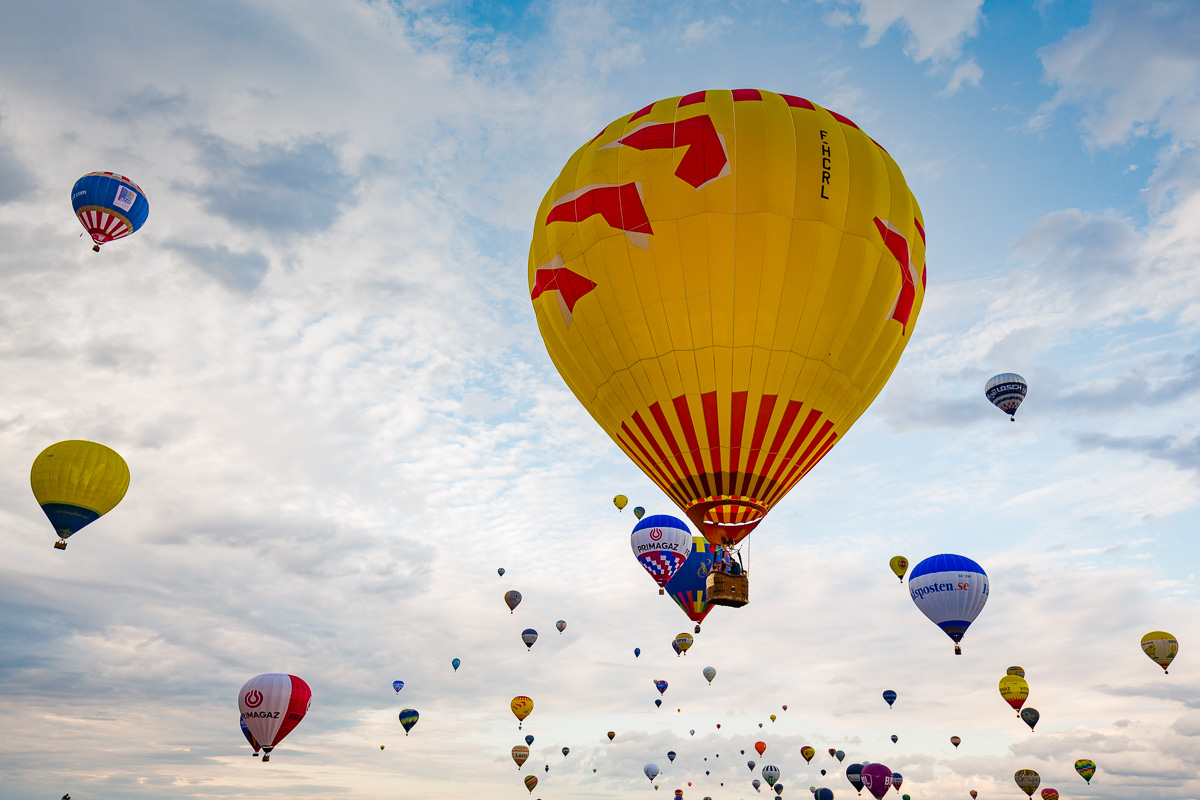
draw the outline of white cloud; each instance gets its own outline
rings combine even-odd
[[[955,65],[946,87],[938,96],[950,96],[955,94],[965,85],[970,85],[978,88],[984,72],[978,65],[973,56]]]
[[[868,28],[862,44],[867,47],[876,45],[894,24],[907,30],[905,53],[919,63],[927,61],[942,62],[958,59],[965,41],[977,35],[982,17],[983,0],[840,0],[845,7],[855,8],[854,21]],[[829,20],[834,25],[847,19],[845,10],[840,7]]]
[[[705,20],[696,20],[688,24],[683,30],[682,39],[687,46],[710,40],[719,36],[733,25],[733,20],[725,15],[721,15]]]

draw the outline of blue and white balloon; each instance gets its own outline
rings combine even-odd
[[[908,581],[910,595],[920,611],[943,630],[955,643],[955,654],[962,654],[958,643],[986,604],[989,594],[988,578],[982,567],[971,559],[956,554],[939,554],[923,560],[911,571]]]
[[[1010,414],[1010,420],[1015,421],[1015,413],[1028,393],[1028,384],[1022,376],[1014,373],[1003,373],[995,376],[988,381],[985,387],[985,397],[1004,413]]]

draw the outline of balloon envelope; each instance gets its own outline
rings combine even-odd
[[[834,800],[834,792],[827,788],[822,787],[817,789],[813,794],[813,800]]]
[[[908,584],[911,597],[921,612],[937,625],[956,643],[960,642],[968,628],[982,610],[988,598],[989,588],[987,576],[982,567],[971,559],[955,554],[941,554],[924,559],[910,573]]]
[[[766,748],[765,742],[759,741],[754,744],[755,749],[760,756],[762,756]]]
[[[692,537],[692,552],[664,588],[666,592],[693,622],[701,623],[713,607],[708,602],[707,587],[707,578],[712,569],[716,546],[708,542],[702,537]]]
[[[889,564],[890,568],[902,582],[909,565],[907,558],[903,556],[895,556],[890,559]]]
[[[954,747],[957,748],[961,742],[961,738],[957,736],[953,736],[949,738],[951,742]]]
[[[1095,762],[1089,759],[1080,759],[1074,762],[1074,767],[1078,774],[1090,785],[1090,780],[1093,776],[1097,768]]]
[[[664,680],[657,680],[656,678],[653,682],[656,688],[657,688],[661,696],[667,690],[668,686],[668,682]]]
[[[504,600],[511,612],[519,605],[522,600],[522,596],[521,593],[515,590],[510,590],[505,593]]]
[[[1024,378],[1014,373],[1002,373],[991,378],[985,385],[985,395],[991,403],[1015,420],[1015,414],[1027,394],[1028,386]]]
[[[414,709],[403,709],[399,714],[399,720],[407,734],[415,725],[419,719],[419,713]]]
[[[1178,640],[1171,634],[1164,631],[1151,631],[1143,636],[1141,640],[1141,648],[1149,658],[1162,667],[1165,673],[1179,650]]]
[[[529,748],[525,746],[518,745],[513,747],[511,753],[513,759],[519,769],[528,758],[530,753]]]
[[[860,779],[869,792],[878,800],[886,794],[892,783],[892,771],[883,764],[871,763],[861,767]]]
[[[567,385],[603,429],[714,543],[737,542],[838,442],[884,386],[913,331],[925,291],[925,242],[920,210],[892,157],[854,123],[803,98],[752,89],[702,91],[656,102],[609,125],[571,157],[538,209],[527,268],[530,296],[548,353]]]
[[[645,508],[638,506],[634,508],[633,512],[636,518],[640,520],[645,514]]]
[[[532,711],[534,707],[534,703],[528,696],[516,696],[510,702],[510,709],[519,721],[523,721]]]
[[[252,747],[254,754],[258,754],[261,749],[261,746],[247,727],[245,719],[239,718],[240,723],[240,727],[244,736]]]
[[[628,498],[626,496],[618,494],[613,499],[614,504],[619,510],[623,510],[626,506],[628,502]]]
[[[295,676],[281,673],[270,673],[256,676],[245,683],[239,693],[239,708],[242,719],[264,752],[264,759],[268,758],[271,750],[297,726],[310,708],[312,695],[309,686],[301,679]]]
[[[526,734],[525,739],[527,745],[532,745],[533,742],[535,737],[531,735],[527,735]]]
[[[815,754],[815,750],[810,746],[804,746],[801,750],[801,756],[805,759],[806,763],[810,763]]]
[[[773,765],[766,765],[762,767],[761,773],[763,778],[769,786],[774,786],[780,776],[780,772],[779,768]]]
[[[1022,720],[1029,726],[1031,730],[1034,730],[1037,723],[1040,718],[1039,712],[1033,707],[1023,709],[1020,713]]]
[[[846,776],[848,780],[856,790],[860,792],[864,785],[860,775],[863,769],[863,764],[851,764],[846,771]]]
[[[882,694],[883,698],[890,708],[894,703],[897,698],[897,693],[892,690],[885,690]]]
[[[525,776],[524,783],[529,792],[532,793],[538,782],[538,778],[533,775]]]
[[[1052,788],[1045,788],[1047,789],[1042,789],[1040,793],[1043,800],[1059,800],[1060,796],[1058,791]]]
[[[684,632],[677,635],[674,640],[674,644],[682,651],[685,653],[692,646],[694,639],[692,635]]]
[[[395,680],[392,685],[395,692],[399,693],[404,686],[404,682],[401,680]]]
[[[673,762],[674,761],[676,756],[676,752],[672,750],[673,751],[668,751],[667,755],[669,762]]]
[[[648,763],[644,765],[643,770],[649,780],[653,781],[660,771],[658,765],[654,763]]]
[[[1015,783],[1030,797],[1040,784],[1040,776],[1036,771],[1028,769],[1022,769],[1015,772],[1014,779]]]
[[[100,245],[127,236],[141,228],[148,216],[148,202],[142,189],[130,179],[117,173],[100,171],[89,173],[77,180],[72,190],[72,205],[78,219],[94,242],[93,249],[98,250]]]
[[[1023,668],[1019,666],[1011,666],[1007,668],[1006,673],[1008,675],[1017,676],[1023,678],[1025,677],[1025,672]]]
[[[845,757],[845,753],[841,750],[836,750],[835,756],[839,762],[843,761]]]
[[[1001,696],[1011,707],[1019,712],[1028,696],[1029,688],[1027,681],[1022,677],[1014,675],[1007,675],[1000,679],[998,687]]]
[[[461,660],[458,658],[454,658],[451,662],[453,670],[456,671],[461,665]]]
[[[632,551],[639,562],[660,588],[664,588],[692,552],[692,536],[686,523],[672,516],[659,514],[641,519],[632,530],[630,542]]]
[[[892,772],[891,784],[898,792],[903,782],[903,776],[897,772]]]
[[[556,623],[556,628],[561,634],[565,629],[567,625],[564,620],[558,620]]]
[[[31,490],[60,539],[55,546],[64,550],[66,539],[116,506],[124,496],[130,483],[130,472],[124,459],[112,449],[98,443],[81,440],[68,440],[49,445],[34,459],[30,474]]]
[[[503,576],[505,573],[505,569],[503,568],[498,568],[497,571],[499,576]]]
[[[710,666],[706,666],[702,671],[703,675],[710,685],[717,673],[715,669]]]
[[[529,628],[522,631],[521,636],[522,641],[526,644],[527,649],[531,649],[532,645],[536,642],[538,635],[537,631],[531,628]]]

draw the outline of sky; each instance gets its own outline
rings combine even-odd
[[[0,3],[0,691],[0,794],[5,798],[530,798],[520,778],[539,775],[533,798],[755,797],[745,759],[778,765],[789,798],[816,784],[853,797],[828,747],[899,770],[913,800],[1020,797],[1012,772],[1031,767],[1064,798],[1200,798],[1200,597],[1200,424],[1200,8],[1193,3],[952,0],[393,2],[337,0],[63,3]],[[611,504],[617,492],[654,513],[679,513],[578,404],[546,355],[528,295],[527,254],[537,206],[569,156],[610,122],[653,101],[703,89],[748,87],[800,95],[852,118],[894,156],[921,206],[927,233],[928,293],[908,349],[872,408],[750,537],[751,603],[711,613],[685,658],[669,646],[692,623],[656,588],[628,550],[631,516]],[[133,477],[126,498],[61,550],[29,488],[29,464],[49,443],[78,438],[104,442],[125,456]],[[887,568],[892,554],[915,561],[943,551],[971,556],[988,570],[992,595],[957,656]],[[266,671],[299,674],[314,690],[311,711],[265,764],[251,758],[237,725],[239,687]],[[144,229],[93,254],[68,203],[73,181],[94,169],[125,173],[143,188],[152,208]],[[996,683],[1011,664],[1024,666],[1041,722],[1032,734],[999,697]],[[1031,390],[1014,424],[982,397],[985,380],[1008,370],[1027,377]],[[1139,637],[1162,628],[1182,642],[1168,676],[1139,651]],[[536,709],[518,732],[509,698],[532,696]],[[537,738],[520,773],[509,756],[526,732]],[[1078,757],[1100,765],[1089,787],[1071,769]],[[422,715],[407,737],[396,719],[402,706]],[[664,768],[655,793],[641,771],[648,761]],[[501,599],[512,588],[525,598],[512,615]],[[542,636],[528,652],[519,636],[529,626]],[[652,679],[670,682],[659,710]]]

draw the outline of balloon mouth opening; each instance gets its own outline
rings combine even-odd
[[[764,518],[768,509],[756,500],[734,497],[725,497],[693,503],[686,511],[687,516],[698,528],[709,542],[714,544],[729,545],[736,544],[748,535]]]

